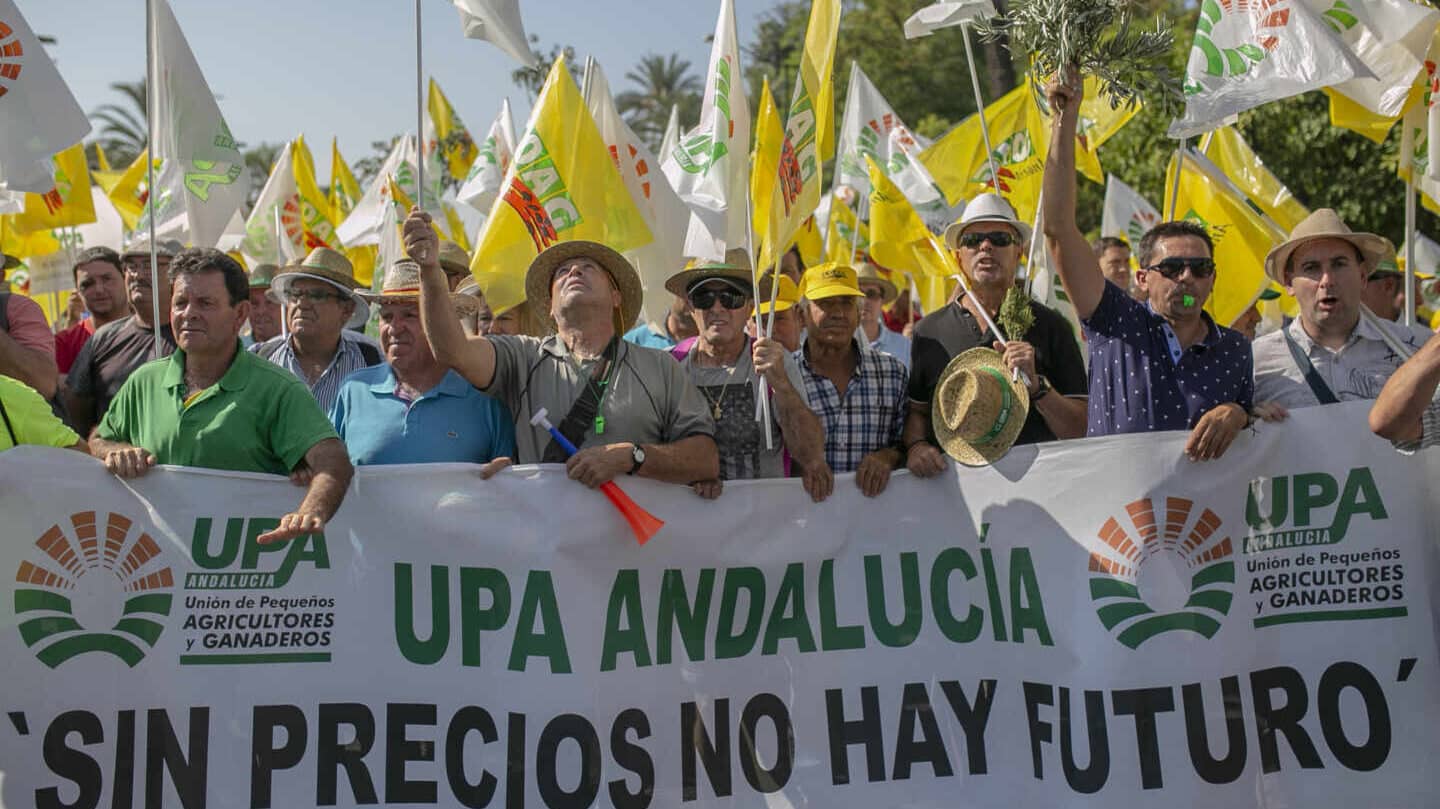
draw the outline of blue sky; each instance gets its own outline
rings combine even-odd
[[[410,0],[170,0],[175,14],[235,136],[248,144],[285,141],[303,132],[315,152],[322,183],[329,173],[328,142],[333,134],[350,163],[371,153],[370,142],[415,129],[414,3]],[[575,46],[578,58],[596,56],[617,94],[628,86],[623,76],[645,52],[679,53],[702,79],[719,3],[714,0],[520,0],[527,32],[539,36],[541,49],[558,42]],[[16,0],[34,31],[59,39],[48,49],[84,110],[120,98],[109,87],[110,82],[138,80],[144,76],[144,0]],[[446,0],[422,0],[425,71],[437,80],[474,136],[483,136],[504,98],[509,96],[519,130],[528,114],[529,100],[509,77],[516,63],[489,43],[463,38],[455,8]],[[749,43],[758,20],[778,0],[736,0],[740,42]]]

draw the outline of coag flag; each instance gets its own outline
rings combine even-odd
[[[488,211],[501,189],[502,182],[512,160],[515,142],[514,130],[508,99],[503,99],[500,111],[479,148],[477,156],[457,194],[457,200],[482,211]]]
[[[1010,202],[1022,220],[1029,221],[1037,208],[1048,146],[1047,126],[1026,81],[985,108],[997,177],[992,177],[979,115],[972,115],[921,154],[920,159],[952,204],[993,190]]]
[[[750,169],[747,160],[750,150],[750,115],[744,91],[732,0],[721,0],[712,46],[709,71],[698,125],[681,137],[678,145],[670,152],[662,155],[664,172],[691,214],[683,248],[684,255],[723,261],[726,249],[747,246],[747,215],[745,204]]]
[[[338,149],[338,140],[332,137],[332,154],[331,175],[328,197],[331,221],[337,225],[345,220],[360,200],[362,195],[357,181]]]
[[[767,241],[775,245],[788,245],[803,222],[816,210],[822,195],[822,164],[833,147],[834,133],[833,64],[841,10],[839,0],[812,0],[806,38],[785,127],[769,209]]]
[[[1216,128],[1228,118],[1253,107],[1371,74],[1320,16],[1303,3],[1279,3],[1258,7],[1234,0],[1203,0],[1183,85],[1186,102],[1184,115],[1172,123],[1168,134],[1174,138],[1191,137]]]
[[[1214,131],[1201,151],[1243,192],[1268,216],[1286,232],[1290,232],[1310,213],[1264,165],[1234,127],[1226,126]]]
[[[528,39],[521,20],[518,0],[452,0],[460,15],[464,34],[467,38],[487,40],[528,68],[534,66],[540,62],[528,46]]]
[[[288,264],[305,255],[304,232],[294,171],[293,144],[286,143],[275,163],[245,224],[245,236],[239,248],[252,265],[262,263]]]
[[[827,231],[825,243],[826,251],[826,260],[850,264],[855,261],[864,261],[869,255],[870,245],[869,224],[857,218],[855,211],[841,200],[835,199],[832,203],[827,223]],[[867,176],[866,187],[870,186]]]
[[[0,189],[44,194],[54,186],[50,157],[81,141],[91,131],[91,124],[13,0],[0,0]]]
[[[441,155],[451,177],[457,180],[465,178],[478,153],[478,149],[467,129],[433,77],[429,83],[428,110],[431,121],[440,143]]]
[[[875,162],[866,157],[871,186],[869,235],[871,256],[880,264],[890,269],[915,275],[947,277],[960,271],[952,254],[928,228],[908,200]]]
[[[1217,268],[1213,290],[1205,307],[1217,323],[1228,326],[1253,305],[1261,292],[1269,283],[1264,271],[1264,256],[1277,244],[1285,240],[1287,234],[1274,223],[1253,209],[1242,192],[1231,184],[1213,163],[1194,149],[1186,149],[1179,181],[1177,219],[1194,221],[1207,229],[1214,243],[1214,255]],[[1172,158],[1167,174],[1167,187],[1173,187],[1175,162]]]
[[[682,266],[687,253],[685,247],[687,223],[692,221],[691,213],[659,168],[656,157],[620,116],[606,78],[599,64],[592,60],[588,65],[585,85],[589,95],[588,106],[604,144],[647,227],[654,237],[649,243],[632,249],[626,255],[640,275],[645,297],[641,315],[649,324],[662,328],[670,309],[671,298],[664,288],[664,282]]]
[[[292,159],[293,174],[298,197],[300,220],[303,230],[304,253],[319,247],[339,248],[340,243],[335,234],[335,224],[331,218],[331,210],[328,199],[320,190],[316,178],[312,154],[302,135],[294,141]]]
[[[1077,124],[1076,147],[1076,162],[1079,173],[1097,183],[1103,183],[1105,176],[1098,157],[1098,149],[1139,113],[1143,104],[1112,106],[1109,98],[1102,93],[1100,80],[1088,75],[1084,80],[1084,95]],[[1031,93],[1039,107],[1044,120],[1045,144],[1043,148],[1047,153],[1053,119],[1046,100]]]
[[[1134,249],[1147,231],[1162,221],[1161,214],[1152,204],[1132,188],[1114,176],[1110,174],[1107,178],[1101,225],[1101,237],[1124,238]]]
[[[582,239],[596,241],[623,253],[647,243],[653,238],[609,154],[562,57],[556,60],[539,95],[504,183],[504,192],[494,203],[481,231],[471,268],[493,311],[502,311],[525,301],[524,276],[529,265],[542,250],[557,242]]]
[[[778,164],[784,140],[784,127],[766,77],[762,82],[762,89],[755,122],[754,148],[751,158],[752,167],[750,181],[751,210],[754,236],[759,241],[756,260],[758,269],[773,266],[774,254],[768,232],[770,217],[769,213],[776,181]]]
[[[23,212],[16,215],[14,222],[17,231],[26,232],[87,224],[97,221],[92,198],[90,176],[83,144],[77,143],[52,157],[52,185],[43,193],[25,193]]]

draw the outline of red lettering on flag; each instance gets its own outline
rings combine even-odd
[[[785,216],[789,215],[794,203],[803,189],[803,180],[799,163],[794,148],[792,140],[787,136],[784,141],[778,165],[778,185],[781,193]]]
[[[517,214],[525,225],[534,243],[537,253],[558,241],[558,234],[548,213],[530,188],[523,183],[519,177],[514,177],[504,196],[504,200]]]
[[[52,188],[50,191],[41,196],[49,214],[53,216],[64,207],[64,200],[57,188]]]

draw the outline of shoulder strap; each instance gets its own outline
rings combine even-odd
[[[9,327],[8,314],[8,302],[11,292],[0,290],[0,331],[4,331],[8,332]]]
[[[1286,327],[1281,330],[1292,357],[1318,401],[1322,405],[1339,403],[1338,399],[1317,372],[1308,356],[1295,341]]]
[[[604,353],[602,361],[595,364],[583,390],[561,422],[557,426],[560,433],[576,447],[582,446],[584,435],[598,415],[603,391],[602,385],[613,384],[613,373],[607,384],[606,379],[608,371],[616,365],[618,337],[611,340]],[[542,463],[564,463],[568,456],[563,447],[553,438],[542,453]]]
[[[3,397],[0,397],[0,418],[3,422],[10,439],[12,446],[19,446],[19,442],[9,418],[3,401]]]
[[[369,367],[381,364],[383,361],[383,357],[377,348],[369,343],[364,341],[356,341],[363,359]]]
[[[268,341],[260,344],[256,351],[259,356],[267,361],[271,360],[278,351],[283,341],[274,342],[273,344]]]

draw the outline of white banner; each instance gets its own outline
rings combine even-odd
[[[292,807],[321,805],[831,807],[1429,807],[1439,787],[1440,699],[1434,613],[1436,452],[1401,457],[1365,429],[1365,404],[1294,411],[1290,423],[1243,434],[1222,463],[1183,460],[1183,434],[1137,435],[1016,449],[994,468],[957,470],[929,482],[898,474],[881,498],[867,499],[842,475],[829,502],[812,504],[795,481],[728,484],[719,501],[701,501],[686,488],[624,478],[625,490],[668,524],[641,548],[605,499],[550,469],[520,468],[483,483],[472,466],[363,468],[326,534],[262,549],[252,539],[298,502],[300,491],[281,478],[161,468],[127,486],[78,454],[26,448],[0,453],[0,680],[0,806]]]

